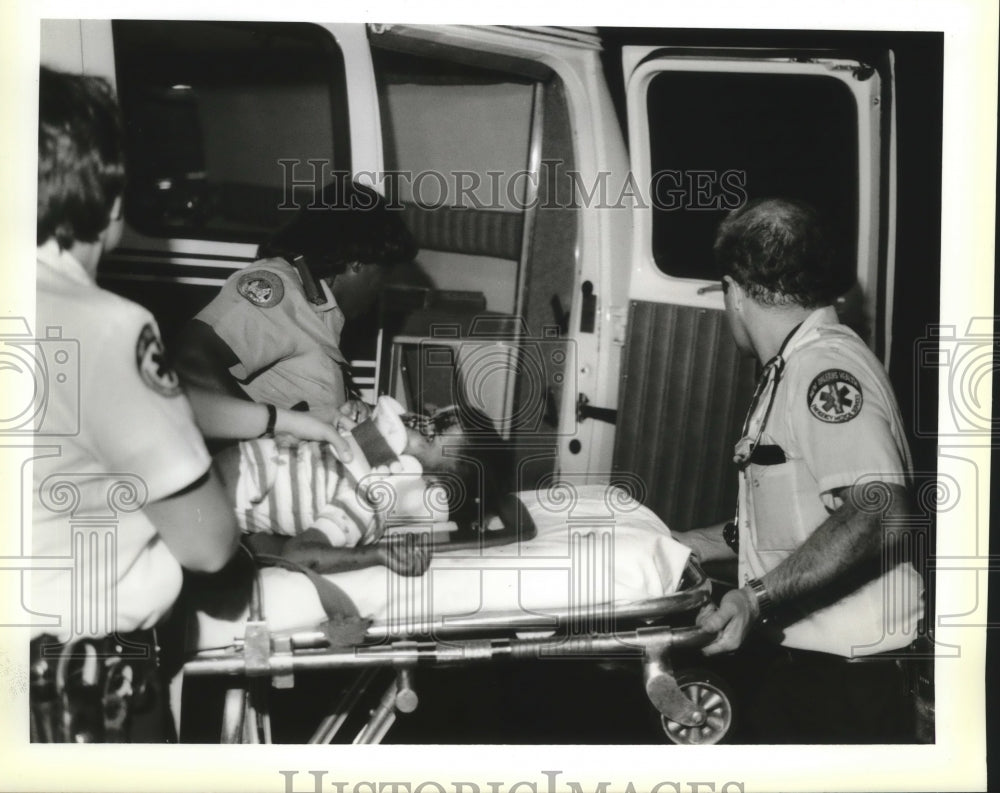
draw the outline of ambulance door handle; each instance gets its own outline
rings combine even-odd
[[[580,325],[579,329],[581,333],[593,333],[595,329],[597,302],[597,296],[594,294],[592,282],[588,280],[583,282],[582,287],[582,295]]]
[[[617,420],[617,410],[609,408],[595,407],[590,405],[588,397],[585,394],[579,393],[576,408],[576,412],[577,424],[587,419],[593,419],[611,424],[615,424]]]

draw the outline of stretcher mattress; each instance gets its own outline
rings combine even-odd
[[[688,548],[673,539],[668,528],[656,515],[616,487],[556,485],[546,490],[518,493],[538,531],[530,541],[457,552],[437,551],[427,572],[421,577],[401,577],[380,566],[327,576],[355,602],[361,615],[381,625],[397,626],[411,633],[415,625],[428,634],[451,618],[493,614],[509,624],[521,616],[570,614],[602,624],[613,615],[614,606],[665,596],[676,591],[689,554]],[[276,568],[261,570],[263,610],[270,631],[308,630],[326,619],[314,585],[302,574]],[[198,649],[227,646],[243,636],[246,614],[236,620],[220,620],[202,612],[198,613]]]

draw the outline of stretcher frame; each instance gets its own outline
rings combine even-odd
[[[732,714],[726,701],[727,724],[714,724],[706,707],[688,697],[678,682],[672,657],[675,650],[702,648],[715,637],[690,624],[698,610],[711,601],[711,582],[694,559],[689,557],[677,593],[609,608],[595,628],[593,617],[570,612],[538,614],[524,612],[461,616],[440,621],[429,634],[426,624],[370,624],[360,645],[333,647],[327,632],[318,629],[276,633],[269,631],[260,611],[259,591],[255,597],[243,639],[226,648],[202,650],[184,664],[184,677],[222,676],[231,679],[223,705],[221,743],[271,743],[272,737],[267,697],[268,688],[292,689],[297,673],[318,670],[355,670],[359,673],[307,742],[331,743],[377,679],[379,670],[391,669],[395,675],[353,742],[359,744],[380,743],[400,713],[411,713],[420,702],[414,683],[417,668],[429,666],[468,666],[493,662],[538,660],[547,657],[586,657],[601,661],[633,659],[641,663],[646,694],[665,724],[684,732],[686,743],[714,743],[728,727]],[[689,625],[675,624],[684,617]]]

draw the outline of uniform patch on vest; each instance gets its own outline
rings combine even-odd
[[[140,332],[136,347],[136,359],[138,371],[143,382],[149,387],[164,397],[177,397],[181,392],[178,376],[166,362],[164,352],[164,348],[157,332],[151,323],[147,323]]]
[[[863,402],[861,385],[855,377],[846,371],[837,369],[829,369],[816,376],[809,387],[807,397],[810,412],[819,419],[828,423],[841,423],[849,421],[860,413]]]
[[[256,270],[245,274],[240,278],[237,284],[237,292],[254,305],[261,307],[270,307],[278,304],[283,298],[284,288],[280,277],[273,273],[265,270]]]

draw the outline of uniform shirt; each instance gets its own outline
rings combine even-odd
[[[763,576],[798,548],[841,502],[831,491],[858,483],[879,482],[907,485],[911,464],[898,407],[881,364],[858,336],[839,322],[832,306],[815,310],[789,338],[783,352],[785,362],[759,444],[780,447],[786,462],[749,463],[740,477],[740,579]],[[812,611],[808,616],[784,628],[783,645],[845,656],[873,654],[906,646],[913,640],[922,611],[922,580],[909,563],[898,563],[841,599]],[[768,399],[761,399],[754,412],[766,411]]]
[[[240,361],[229,370],[252,400],[289,409],[304,400],[311,410],[335,411],[347,400],[347,394],[343,371],[346,361],[339,348],[341,333],[345,319],[325,282],[319,281],[327,300],[319,306],[309,302],[295,268],[283,259],[260,260],[229,277],[218,295],[197,315],[197,319],[209,324]]]
[[[153,626],[175,600],[181,586],[181,568],[142,509],[144,504],[164,498],[190,485],[207,471],[210,460],[175,374],[164,366],[158,329],[148,310],[97,287],[80,264],[51,241],[38,248],[36,335],[40,338],[39,370],[43,367],[48,396],[36,419],[32,532],[32,555],[51,561],[51,568],[32,571],[29,609],[39,615],[32,634],[51,633],[63,640],[84,635],[98,636]]]

